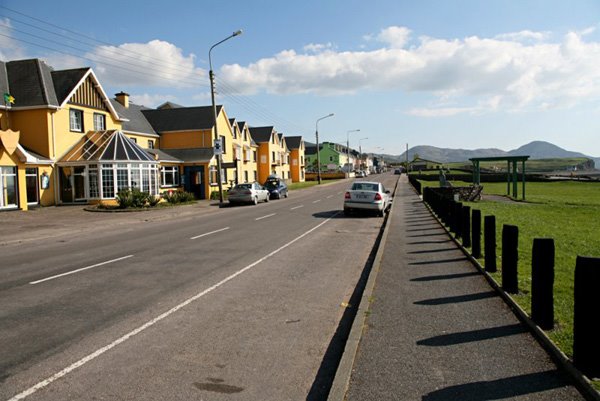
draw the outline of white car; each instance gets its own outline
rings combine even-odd
[[[270,196],[269,191],[262,186],[256,182],[248,183],[238,184],[228,191],[228,200],[231,205],[241,203],[252,203],[256,205],[260,201],[268,202]]]
[[[344,201],[344,214],[348,215],[355,211],[367,211],[376,212],[378,216],[383,217],[391,204],[391,198],[390,191],[385,189],[382,183],[378,182],[359,181],[355,181],[349,190],[345,192]]]

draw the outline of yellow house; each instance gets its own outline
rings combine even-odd
[[[290,168],[290,151],[287,145],[286,138],[282,133],[278,133],[279,157],[279,163],[277,167],[277,175],[284,179],[288,182],[292,182],[292,178]]]
[[[278,175],[278,167],[280,163],[281,149],[279,143],[279,137],[273,126],[267,126],[263,127],[253,127],[249,128],[250,134],[258,146],[258,159],[257,163],[258,173],[258,182],[264,183],[269,175]]]
[[[197,107],[173,107],[158,109],[143,109],[142,113],[159,137],[160,148],[149,152],[154,153],[161,164],[172,163],[180,165],[180,178],[181,186],[185,191],[193,193],[197,199],[205,199],[210,197],[213,192],[218,191],[217,172],[217,161],[214,149],[214,137],[215,131],[213,111],[212,106],[201,106]],[[217,108],[217,122],[218,134],[221,140],[223,152],[221,156],[222,164],[221,179],[224,190],[235,184],[237,168],[236,153],[237,136],[234,140],[234,130],[223,107],[220,104]]]
[[[90,131],[119,130],[122,122],[91,68],[55,70],[39,59],[0,62],[0,88],[3,93],[11,93],[15,103],[2,105],[2,138],[9,130],[18,131],[18,151],[10,152],[3,140],[1,175],[8,179],[0,181],[11,183],[2,185],[12,188],[2,188],[3,193],[17,195],[0,203],[0,208],[19,208],[25,210],[32,206],[68,203],[87,198],[87,168],[79,166],[62,166],[59,160]]]
[[[301,182],[305,181],[305,144],[302,136],[286,136],[285,139],[290,152],[290,169],[292,182]]]
[[[258,171],[257,168],[258,146],[253,140],[246,122],[242,121],[236,121],[233,119],[234,126],[237,128],[238,144],[239,153],[237,155],[239,171],[239,182],[248,182],[259,181]]]

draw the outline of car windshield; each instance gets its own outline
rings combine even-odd
[[[276,181],[269,181],[265,183],[265,187],[272,189],[278,187],[278,182]]]
[[[357,183],[353,183],[351,190],[355,190],[372,191],[376,191],[375,192],[379,190],[379,186],[378,184],[370,183]]]
[[[236,186],[235,185],[235,189],[250,189],[252,188],[252,184],[240,184]]]

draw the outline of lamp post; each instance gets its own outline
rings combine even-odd
[[[321,120],[334,116],[334,113],[331,113],[328,115],[320,118],[316,120],[316,138],[317,158],[317,170],[318,184],[321,184],[321,173],[320,158],[319,143],[318,124]]]
[[[366,140],[369,138],[367,137],[359,139],[359,154],[360,166],[362,166],[362,151],[361,142],[362,140]]]
[[[348,169],[348,177],[350,177],[350,166],[349,168],[350,161],[350,157],[349,138],[349,134],[353,132],[358,132],[361,130],[359,129],[354,129],[356,130],[351,130],[347,131],[347,155],[348,163],[347,161]]]
[[[214,48],[224,42],[234,37],[242,34],[242,30],[238,30],[226,38],[211,46],[208,53],[209,59],[209,76],[211,88],[211,98],[213,111],[214,133],[214,143],[216,144],[220,139],[218,134],[217,121],[217,112],[215,100],[214,79],[214,75],[212,65],[211,53]],[[219,193],[219,206],[221,207],[223,204],[223,193],[221,171],[222,161],[221,152],[215,156],[217,156],[217,177]]]

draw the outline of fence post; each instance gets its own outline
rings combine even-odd
[[[468,206],[463,206],[461,210],[462,220],[461,225],[462,223],[461,231],[462,239],[462,243],[464,247],[471,247],[471,235],[470,228],[471,230],[470,223],[470,214],[471,208]]]
[[[516,226],[504,224],[502,232],[502,287],[507,293],[516,294],[518,293],[518,271],[517,267],[518,263],[518,227]]]
[[[532,293],[531,305],[532,313],[532,320],[541,328],[545,330],[551,330],[554,326],[554,316],[553,293],[554,277],[555,255],[555,249],[554,240],[550,238],[535,238],[533,242],[532,255],[532,283],[531,287]]]
[[[574,326],[573,359],[575,366],[589,378],[600,378],[600,327],[597,316],[600,305],[600,293],[598,289],[600,285],[600,258],[583,257],[578,256],[576,261],[574,291]]]
[[[462,207],[462,203],[460,202],[455,202],[454,206],[455,216],[454,222],[455,226],[454,230],[455,234],[455,236],[457,239],[462,237]]]
[[[481,211],[477,209],[473,209],[472,214],[472,256],[475,258],[481,258]]]
[[[484,216],[484,255],[485,271],[492,273],[497,271],[496,256],[496,225],[495,216],[491,215],[492,216]]]

